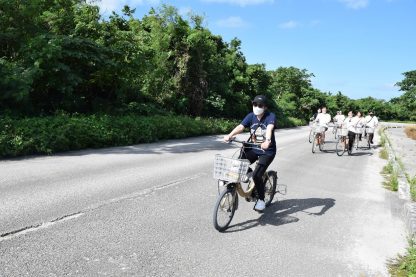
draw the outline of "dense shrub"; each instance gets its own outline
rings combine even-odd
[[[239,122],[230,120],[207,118],[178,116],[170,115],[139,116],[135,115],[116,116],[104,115],[71,115],[61,114],[55,116],[15,119],[7,117],[0,118],[0,157],[10,157],[34,154],[49,154],[64,151],[127,145],[152,142],[160,140],[173,139],[212,134],[229,133]],[[279,127],[286,127],[295,126],[302,121],[290,118],[277,123]]]
[[[35,154],[49,154],[57,152],[90,148],[95,148],[151,142],[163,139],[178,138],[219,133],[225,133],[232,129],[237,123],[229,120],[192,118],[181,116],[163,116],[159,115],[146,117],[130,115],[126,116],[92,115],[88,116],[74,115],[59,115],[55,116],[20,119],[0,118],[0,156],[5,157]]]

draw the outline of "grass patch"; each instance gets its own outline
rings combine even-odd
[[[393,165],[393,161],[389,161],[383,168],[381,172],[384,176],[385,180],[383,183],[384,187],[392,191],[397,191],[398,189],[399,184],[398,179],[398,174]]]
[[[410,187],[410,191],[411,197],[413,201],[416,201],[416,175],[412,178],[407,174],[406,173],[406,177]]]
[[[380,173],[385,174],[392,174],[394,170],[393,165],[391,161],[389,161],[387,165],[384,166],[382,172]]]
[[[388,153],[386,149],[384,147],[380,152],[379,154],[380,158],[387,160],[388,158]]]
[[[390,175],[390,179],[388,184],[390,189],[393,191],[398,191],[399,182],[398,181],[398,176],[396,172],[395,172]]]
[[[416,275],[416,247],[413,239],[409,240],[409,247],[408,247],[405,255],[399,255],[395,258],[389,261],[387,264],[388,269],[391,276],[402,277],[415,277]]]
[[[383,184],[386,189],[393,191],[398,191],[399,184],[398,180],[398,176],[396,172],[393,173],[388,175],[385,175],[385,180]]]
[[[408,137],[414,140],[416,140],[416,125],[413,125],[405,127],[404,131]]]

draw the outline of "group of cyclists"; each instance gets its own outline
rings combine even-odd
[[[259,149],[242,149],[239,159],[247,159],[252,163],[258,161],[252,175],[257,193],[257,200],[254,209],[259,212],[263,212],[266,206],[264,200],[265,196],[263,176],[268,167],[272,162],[276,154],[276,144],[274,132],[276,118],[275,114],[267,110],[267,98],[263,95],[258,95],[252,101],[252,112],[248,113],[241,123],[232,130],[228,135],[224,136],[224,141],[228,142],[233,139],[236,135],[243,132],[248,127],[250,131],[249,141],[259,144]],[[338,111],[332,120],[336,128],[341,128],[348,130],[347,136],[350,142],[348,145],[350,152],[353,145],[354,139],[358,132],[358,128],[367,127],[375,128],[378,124],[378,119],[371,110],[365,118],[360,111],[356,112],[355,117],[352,111],[349,111],[347,116],[343,115],[343,111]],[[325,143],[325,133],[328,129],[331,120],[331,116],[327,111],[327,107],[321,107],[312,118],[315,123],[323,127],[322,138],[322,143]],[[373,134],[369,134],[368,141],[373,144]]]
[[[356,138],[358,134],[358,139],[361,140],[363,134],[368,136],[368,140],[370,144],[373,144],[374,133],[374,129],[378,126],[378,119],[371,110],[366,116],[359,111],[354,115],[352,111],[348,112],[347,116],[344,115],[342,111],[337,111],[337,113],[334,117],[332,121],[334,125],[334,128],[342,129],[347,131],[346,137],[348,140],[348,153],[351,153],[355,138]],[[325,133],[328,129],[328,126],[331,121],[331,116],[327,112],[326,106],[318,109],[317,114],[316,112],[310,120],[317,126],[323,127],[324,131],[322,134],[322,140],[317,143],[325,143]],[[366,130],[371,130],[371,132],[366,133]]]

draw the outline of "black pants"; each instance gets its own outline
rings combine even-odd
[[[370,142],[370,143],[374,143],[373,142],[374,133],[370,133],[368,134],[368,138]]]
[[[258,195],[259,199],[264,201],[265,195],[263,176],[266,171],[268,167],[272,162],[275,156],[261,155],[257,154],[252,150],[245,150],[240,154],[240,158],[249,160],[251,164],[258,160],[258,162],[255,169],[254,170],[253,174],[253,178]]]
[[[353,147],[356,134],[355,132],[349,131],[348,134],[348,140],[349,138],[348,145],[349,151],[352,151],[352,147]]]

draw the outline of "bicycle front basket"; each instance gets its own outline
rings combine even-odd
[[[346,128],[341,128],[339,133],[337,134],[340,136],[347,136],[348,134],[348,129]]]
[[[245,177],[249,167],[250,163],[247,159],[236,159],[224,157],[218,154],[216,154],[214,162],[214,178],[217,179],[232,182],[239,182]]]
[[[321,133],[325,131],[325,127],[323,126],[317,126],[314,128],[314,132],[317,133]]]

